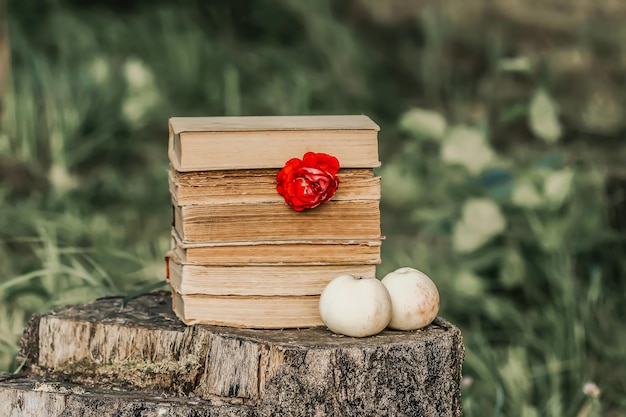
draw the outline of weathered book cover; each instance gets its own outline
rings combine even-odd
[[[196,264],[230,266],[253,265],[333,265],[372,265],[381,263],[380,251],[382,240],[298,240],[295,236],[292,240],[278,241],[209,242],[195,243],[184,243],[176,231],[172,229],[172,239],[171,248],[177,259],[184,263]]]
[[[185,295],[199,294],[210,295],[272,296],[277,295],[320,295],[327,284],[336,277],[340,275],[351,274],[364,277],[375,277],[376,265],[257,265],[225,266],[186,264],[177,259],[175,255],[171,253],[168,258],[168,280],[173,289],[179,293]]]
[[[276,175],[279,169],[201,171],[181,172],[171,169],[169,173],[169,182],[170,192],[179,205],[208,204],[282,202],[284,198],[276,191]],[[381,192],[380,177],[375,176],[372,169],[341,169],[337,175],[341,184],[333,197],[335,201],[365,200],[380,200]]]
[[[316,327],[323,325],[318,311],[319,296],[220,296],[182,295],[172,290],[173,312],[186,324],[208,324],[246,328],[271,329]]]
[[[322,239],[357,240],[376,240],[381,238],[379,200],[366,201],[331,201],[312,210],[296,212],[282,202],[254,204],[204,204],[181,206],[173,201],[174,219],[174,228],[185,243],[244,241],[282,241],[296,238],[302,240]]]
[[[343,168],[371,168],[381,166],[378,157],[378,136],[379,126],[366,116],[360,115],[346,116],[270,116],[216,117],[174,117],[169,120],[170,137],[168,154],[172,165],[178,171],[193,171],[241,169],[280,168],[289,158],[298,157],[310,151],[330,154],[338,158]]]

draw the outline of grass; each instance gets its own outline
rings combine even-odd
[[[430,274],[442,293],[441,315],[462,327],[466,348],[462,397],[466,416],[626,416],[626,309],[623,302],[626,246],[616,207],[623,207],[624,188],[608,195],[606,185],[624,163],[621,78],[626,32],[619,29],[619,9],[611,18],[578,22],[540,18],[529,24],[526,13],[491,16],[452,2],[389,16],[366,0],[341,3],[284,1],[189,3],[184,7],[158,1],[152,6],[79,6],[77,2],[49,2],[41,9],[24,0],[8,2],[13,72],[0,132],[0,369],[14,371],[17,343],[30,314],[111,294],[127,294],[163,280],[163,256],[169,245],[170,210],[166,176],[166,120],[171,115],[308,114],[366,113],[382,126],[380,138],[384,243],[380,276],[400,266],[413,266]]]

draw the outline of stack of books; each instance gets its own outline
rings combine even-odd
[[[378,154],[378,126],[366,116],[272,116],[268,117],[178,117],[170,118],[169,153],[170,162],[169,183],[173,208],[172,245],[167,255],[168,271],[167,276],[172,289],[174,311],[182,321],[188,324],[202,323],[251,328],[296,328],[322,325],[318,310],[319,296],[327,284],[338,275],[347,274],[374,278],[376,265],[380,263],[381,232],[380,227],[380,179],[372,170],[380,165]],[[340,164],[338,189],[331,200],[311,209],[294,211],[277,190],[276,176],[288,160],[302,157],[307,152],[324,153],[336,157]]]

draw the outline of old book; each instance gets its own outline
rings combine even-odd
[[[199,294],[210,295],[243,295],[248,296],[258,295],[262,296],[279,295],[319,295],[330,281],[340,275],[349,274],[365,277],[375,277],[376,265],[255,265],[225,266],[186,264],[177,259],[175,255],[171,254],[167,257],[168,267],[168,281],[174,290],[183,295]]]
[[[176,171],[193,171],[268,168],[280,168],[290,159],[295,157],[300,158],[308,151],[331,154],[337,158],[343,168],[371,168],[381,166],[378,157],[378,137],[379,126],[365,115],[349,115],[347,116],[254,116],[232,117],[174,117],[169,119],[169,158]]]
[[[171,169],[169,173],[169,181],[170,191],[179,205],[234,203],[238,202],[245,203],[282,202],[283,198],[276,190],[276,174],[280,170],[276,169],[201,171],[181,172]],[[360,200],[379,200],[381,195],[380,188],[380,177],[375,176],[372,169],[342,169],[337,175],[340,181],[339,188],[333,197],[334,201]]]
[[[174,228],[185,243],[244,241],[280,241],[297,239],[302,240],[375,240],[381,238],[379,201],[365,201],[331,201],[311,210],[296,212],[283,202],[252,204],[241,203],[231,204],[204,204],[181,206],[173,200]]]
[[[247,328],[271,329],[316,327],[323,325],[318,310],[319,296],[227,296],[183,295],[172,290],[173,312],[186,324],[208,324]]]
[[[285,265],[322,265],[331,264],[354,265],[371,265],[381,263],[380,251],[382,239],[353,241],[347,240],[299,240],[271,241],[221,242],[184,243],[175,230],[173,230],[171,248],[177,259],[184,263],[227,266],[268,264]]]

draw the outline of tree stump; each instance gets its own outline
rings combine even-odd
[[[0,408],[9,407],[3,416],[94,416],[98,415],[171,416],[461,416],[460,392],[459,388],[464,350],[460,330],[440,317],[425,329],[409,332],[386,330],[376,336],[360,339],[335,335],[324,328],[277,330],[259,330],[203,325],[185,326],[173,315],[169,292],[141,296],[122,307],[120,298],[106,298],[84,305],[64,307],[32,318],[24,334],[19,360],[25,363],[23,374],[0,381]]]

